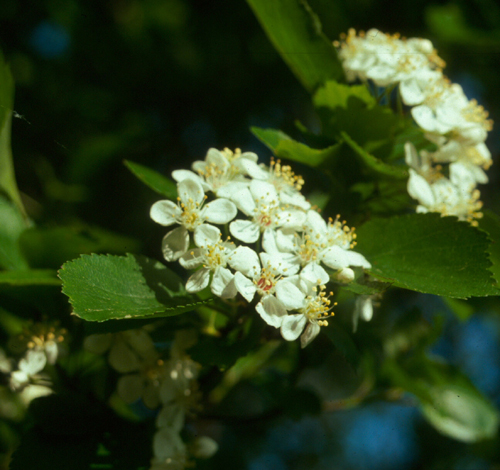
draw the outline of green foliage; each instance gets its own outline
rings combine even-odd
[[[0,196],[0,219],[2,222],[0,225],[0,267],[7,269],[24,269],[28,268],[28,264],[21,251],[18,241],[21,234],[27,227],[24,218],[18,209],[12,204],[4,198]]]
[[[83,255],[79,259],[65,263],[59,272],[59,276],[63,282],[63,291],[70,299],[74,314],[88,321],[103,321],[111,319],[138,318],[154,315],[158,317],[176,315],[192,310],[208,301],[200,301],[186,293],[179,277],[169,269],[160,263],[145,257],[129,254],[125,257],[98,255]]]
[[[421,292],[459,298],[478,296],[498,295],[499,291],[495,286],[489,270],[491,265],[487,254],[489,242],[486,235],[466,222],[459,222],[453,217],[441,217],[437,214],[413,214],[385,219],[373,219],[358,229],[358,244],[356,248],[372,263],[371,275],[383,281],[390,282],[397,286]]]
[[[145,166],[129,161],[124,162],[127,167],[136,177],[153,190],[169,199],[176,200],[177,196],[177,186],[173,181],[157,172]]]
[[[492,264],[490,268],[497,285],[500,285],[500,217],[491,211],[485,209],[483,218],[479,220],[479,227],[487,233],[491,241],[488,251],[490,260]]]
[[[307,90],[312,91],[327,80],[340,80],[343,74],[342,68],[333,45],[323,34],[320,22],[305,0],[276,0],[271,2],[266,0],[247,0],[275,48]]]
[[[313,167],[317,167],[321,165],[331,163],[333,159],[338,157],[340,148],[340,144],[335,144],[323,149],[319,150],[311,148],[306,145],[292,139],[287,135],[281,131],[272,129],[263,129],[252,126],[251,130],[255,136],[271,149],[276,156],[282,158],[295,161]]]
[[[57,277],[56,272],[51,270],[22,270],[18,271],[0,271],[0,285],[24,286],[43,285],[60,285],[60,281]]]

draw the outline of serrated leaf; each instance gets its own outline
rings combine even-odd
[[[169,199],[175,200],[177,197],[177,184],[167,177],[145,166],[126,160],[123,162],[127,167],[136,177],[153,190]]]
[[[324,84],[314,95],[313,102],[317,110],[322,123],[322,134],[333,139],[338,139],[341,131],[345,132],[362,147],[368,142],[385,140],[389,138],[393,138],[396,130],[405,125],[403,119],[387,107],[379,105],[364,85],[347,85],[331,81]]]
[[[442,217],[438,214],[412,214],[408,215],[369,221],[358,229],[358,233],[356,250],[363,254],[372,264],[370,274],[380,280],[392,283],[397,286],[421,292],[457,298],[465,298],[476,296],[498,295],[500,292],[495,286],[489,270],[491,264],[488,258],[489,241],[486,234],[465,222],[459,222],[455,217]]]
[[[28,269],[28,264],[20,249],[18,241],[21,234],[27,227],[23,216],[15,206],[0,195],[0,267],[7,269]]]
[[[50,270],[20,270],[18,271],[6,271],[0,272],[0,285],[24,286],[41,285],[60,285],[60,281],[57,277],[56,271]]]
[[[390,165],[385,163],[369,153],[359,145],[345,132],[341,130],[340,135],[344,142],[353,150],[355,155],[357,155],[363,164],[370,170],[378,174],[388,177],[399,179],[404,179],[408,178],[408,172],[405,167]]]
[[[107,255],[84,255],[80,258],[64,264],[59,272],[59,276],[63,282],[63,291],[70,299],[74,314],[88,321],[103,321],[111,319],[140,318],[154,315],[159,317],[175,315],[189,311],[210,301],[200,301],[186,293],[180,279],[175,273],[159,262],[142,256],[128,254],[123,257]]]
[[[336,52],[331,41],[326,38],[322,32],[319,20],[305,0],[247,0],[266,33],[276,49],[290,68],[307,90],[312,91],[327,80],[340,80],[344,74]]]
[[[340,148],[340,144],[335,144],[324,149],[313,149],[304,144],[297,142],[281,131],[272,129],[263,129],[252,126],[251,130],[254,135],[272,150],[274,154],[278,157],[299,162],[312,167],[316,167],[337,156]]]
[[[483,210],[483,218],[479,220],[479,228],[487,232],[491,241],[488,252],[489,252],[489,257],[492,264],[490,268],[494,278],[500,287],[500,217],[496,214],[488,210]]]

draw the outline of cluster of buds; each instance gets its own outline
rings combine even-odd
[[[267,324],[280,329],[283,338],[292,341],[301,336],[302,348],[311,343],[332,314],[331,300],[324,294],[325,286],[330,280],[349,282],[354,279],[353,267],[371,268],[370,263],[360,254],[352,250],[356,243],[354,229],[350,229],[340,218],[325,220],[300,192],[305,181],[282,162],[272,160],[270,165],[259,164],[256,153],[227,150],[220,151],[212,148],[208,152],[204,161],[195,161],[191,170],[176,170],[171,174],[177,182],[178,201],[160,200],[152,206],[150,214],[154,221],[164,226],[179,225],[165,235],[162,245],[164,258],[168,261],[178,261],[184,268],[195,271],[187,281],[186,290],[192,293],[199,292],[209,286],[213,294],[222,298],[233,298],[239,294],[249,303],[257,299],[255,309]],[[222,230],[215,225],[223,225]]]
[[[185,426],[186,418],[197,410],[200,397],[198,391],[197,378],[199,365],[190,359],[185,351],[197,341],[191,331],[178,330],[168,358],[164,356],[156,347],[148,331],[144,328],[115,333],[89,335],[84,342],[85,349],[96,354],[108,354],[108,360],[111,367],[121,374],[117,384],[117,394],[128,405],[140,400],[150,409],[159,410],[156,418],[157,430],[153,439],[153,457],[150,470],[182,470],[191,465],[190,458],[207,458],[217,451],[217,443],[207,436],[197,437],[186,444],[180,434]]]
[[[482,217],[480,195],[477,184],[489,182],[485,172],[491,164],[491,155],[485,144],[488,131],[492,129],[492,123],[483,107],[474,100],[468,100],[460,85],[452,83],[443,75],[444,61],[440,59],[429,40],[419,38],[403,39],[396,35],[388,35],[374,29],[358,34],[352,29],[334,44],[337,48],[348,80],[372,81],[378,87],[390,87],[399,86],[399,94],[403,103],[411,108],[412,117],[425,134],[426,138],[437,147],[432,153],[424,150],[418,152],[410,141],[405,146],[405,159],[410,168],[408,191],[411,197],[418,201],[417,212],[437,212],[443,215],[453,215],[477,225],[477,219]]]

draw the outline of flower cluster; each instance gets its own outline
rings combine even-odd
[[[468,100],[461,86],[450,82],[443,74],[444,61],[440,59],[429,40],[419,38],[403,39],[396,35],[391,36],[374,29],[358,35],[352,28],[341,42],[335,42],[348,80],[369,80],[379,87],[393,87],[399,84],[399,94],[403,103],[411,108],[412,117],[428,138],[437,148],[432,152],[423,150],[418,152],[409,141],[405,146],[405,159],[410,168],[408,191],[411,197],[419,201],[417,212],[437,212],[443,215],[453,215],[477,225],[476,219],[482,217],[479,191],[476,187],[478,183],[486,183],[488,179],[484,171],[491,165],[491,155],[484,142],[493,125],[486,111],[474,100]]]
[[[180,225],[164,235],[163,254],[167,261],[178,260],[185,269],[197,269],[187,280],[186,291],[195,293],[209,286],[213,294],[222,298],[234,298],[238,293],[249,303],[257,299],[255,309],[268,324],[280,329],[285,340],[295,340],[301,335],[302,348],[311,342],[332,313],[331,295],[324,292],[330,279],[347,283],[354,279],[353,267],[371,268],[370,263],[360,254],[354,251],[356,234],[339,217],[325,221],[300,192],[305,181],[279,160],[271,160],[270,166],[257,163],[258,156],[251,152],[209,149],[204,161],[195,161],[191,170],[176,170],[172,175],[177,182],[179,196],[177,204],[167,200],[158,201],[151,207],[151,216],[154,221],[165,226]],[[222,229],[232,235],[224,237],[218,225],[225,225]],[[206,192],[211,196],[208,203]]]
[[[118,372],[122,374],[117,383],[117,394],[127,405],[141,400],[149,409],[160,409],[156,419],[157,429],[153,439],[153,457],[150,470],[182,470],[191,465],[189,457],[207,458],[217,451],[217,443],[207,436],[197,437],[186,444],[180,434],[184,428],[186,417],[196,411],[200,397],[197,388],[198,364],[191,360],[185,351],[197,341],[191,330],[178,330],[168,358],[164,358],[162,353],[157,349],[148,331],[144,328],[111,334],[96,334],[86,337],[84,343],[85,349],[96,354],[108,353],[108,363]]]

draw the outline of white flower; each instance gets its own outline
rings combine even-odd
[[[229,261],[229,265],[236,270],[234,277],[235,287],[248,302],[251,302],[257,292],[261,297],[261,301],[256,305],[256,310],[267,324],[279,328],[283,320],[287,313],[287,309],[291,309],[295,308],[301,304],[301,294],[296,287],[288,282],[288,278],[285,278],[274,268],[270,264],[262,265],[256,252],[249,248],[244,246],[240,246],[234,252]]]
[[[186,291],[192,293],[197,292],[207,287],[210,282],[210,273],[213,273],[211,285],[211,289],[214,294],[223,298],[231,298],[235,296],[237,292],[232,282],[233,274],[226,268],[229,257],[236,247],[233,243],[221,241],[221,232],[216,227],[206,224],[201,226],[195,234],[195,243],[199,246],[184,254],[179,260],[180,264],[187,269],[195,269],[202,264],[202,268],[195,272],[188,280],[186,286]]]
[[[288,341],[295,341],[302,333],[301,340],[301,347],[304,348],[318,335],[321,326],[328,326],[327,318],[333,315],[332,309],[336,304],[331,303],[330,298],[334,293],[326,294],[324,284],[318,287],[311,283],[298,280],[297,285],[302,293],[302,306],[296,310],[300,312],[297,314],[291,314],[284,318],[281,327],[281,333],[284,339]]]
[[[154,458],[152,462],[152,469],[173,470],[180,470],[184,469],[187,460],[186,447],[179,434],[174,430],[167,427],[162,427],[155,433],[153,440],[153,446]]]
[[[289,165],[282,165],[280,160],[275,161],[272,157],[269,169],[257,166],[248,168],[248,173],[252,178],[265,181],[273,185],[278,193],[279,199],[282,204],[294,206],[298,207],[304,210],[310,209],[311,205],[300,192],[304,183],[304,181],[302,177],[294,173]]]
[[[436,212],[440,213],[444,216],[451,215],[456,216],[461,220],[466,220],[473,223],[471,225],[477,225],[477,221],[472,220],[483,216],[480,211],[482,204],[479,200],[480,194],[477,188],[471,191],[468,182],[460,179],[455,174],[455,180],[456,184],[444,177],[430,184],[421,176],[410,168],[410,177],[408,181],[408,192],[412,198],[417,199],[420,204],[417,208],[417,212],[423,213],[430,212]]]
[[[340,222],[339,217],[334,220],[329,218],[328,224],[315,210],[309,210],[301,232],[282,230],[277,230],[275,236],[265,234],[263,241],[263,248],[272,255],[272,261],[278,256],[277,252],[286,253],[293,256],[283,257],[283,264],[289,270],[290,274],[295,274],[300,267],[304,267],[299,274],[310,282],[324,284],[328,282],[330,278],[328,274],[320,264],[321,263],[340,272],[341,281],[352,280],[354,275],[349,266],[360,266],[368,269],[372,266],[362,255],[350,249],[355,246],[355,237],[354,230],[347,227],[344,222]]]
[[[246,215],[253,218],[250,220],[245,220],[237,219],[230,224],[230,232],[236,238],[246,243],[254,243],[259,239],[261,232],[268,231],[278,227],[287,227],[292,229],[300,227],[305,217],[305,213],[301,210],[297,209],[289,209],[282,206],[276,188],[271,184],[263,181],[253,180],[248,188],[243,189],[234,194],[232,199],[240,210]]]
[[[20,389],[28,385],[31,379],[44,369],[47,363],[47,357],[42,350],[28,350],[25,356],[18,362],[18,370],[11,373],[10,380],[10,385],[14,390]]]
[[[469,145],[474,145],[484,142],[488,132],[492,127],[492,122],[488,118],[488,113],[474,100],[469,101],[465,95],[461,86],[457,84],[452,84],[442,81],[435,89],[432,94],[429,94],[421,105],[413,107],[411,111],[413,117],[419,126],[428,132],[443,135],[451,132],[454,138]]]
[[[128,373],[138,371],[145,362],[155,362],[158,358],[158,354],[155,348],[152,340],[148,333],[143,329],[136,329],[117,333],[99,334],[90,335],[85,338],[83,346],[86,350],[95,354],[103,354],[109,350],[108,363],[117,371],[121,373]]]
[[[231,201],[221,198],[204,205],[206,197],[200,182],[187,178],[178,183],[178,205],[168,200],[157,201],[151,208],[150,215],[155,222],[165,226],[169,226],[177,223],[182,226],[167,233],[163,240],[162,247],[164,256],[167,261],[174,261],[181,257],[189,248],[189,236],[188,231],[194,231],[195,235],[205,222],[209,222],[217,224],[226,224],[236,216],[237,210],[235,206]]]
[[[250,181],[244,177],[256,167],[259,168],[257,164],[258,156],[252,152],[246,152],[242,153],[240,149],[236,149],[234,153],[226,148],[222,151],[212,148],[208,150],[204,161],[195,161],[192,166],[194,172],[189,170],[176,170],[172,173],[172,177],[179,182],[187,178],[193,179],[199,182],[203,187],[205,191],[212,191],[219,197],[229,198],[232,192],[231,188],[240,188],[248,185]]]

